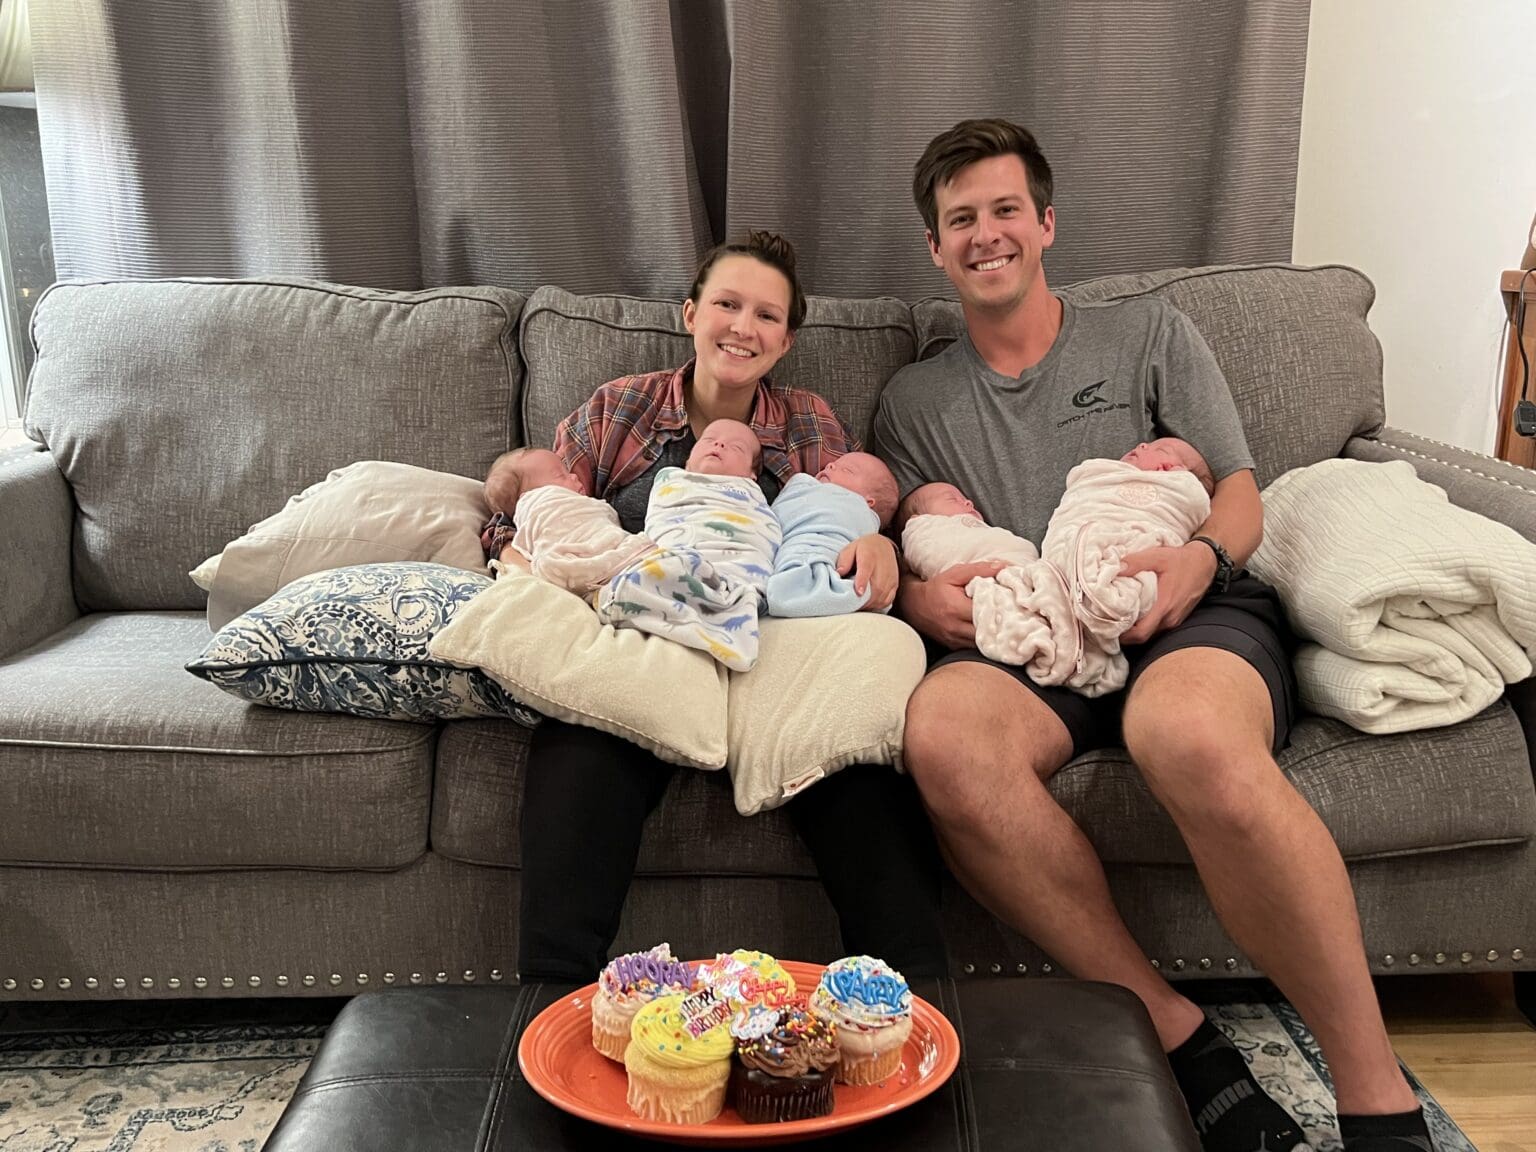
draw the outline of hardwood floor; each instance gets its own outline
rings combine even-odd
[[[1397,1053],[1481,1152],[1536,1152],[1536,1031],[1515,1007],[1511,977],[1491,974],[1435,977],[1394,977],[1378,979],[1377,985],[1388,1029]]]

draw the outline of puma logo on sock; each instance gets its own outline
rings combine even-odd
[[[1196,1128],[1203,1137],[1235,1104],[1255,1094],[1252,1080],[1244,1079],[1235,1082],[1223,1090],[1202,1109],[1196,1118]]]

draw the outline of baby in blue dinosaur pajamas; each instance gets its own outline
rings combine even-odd
[[[853,582],[838,573],[838,557],[847,546],[863,536],[885,530],[895,513],[900,495],[893,474],[875,455],[853,451],[840,457],[816,474],[797,474],[788,481],[771,508],[782,528],[783,539],[766,590],[769,615],[780,617],[817,617],[854,613],[864,606],[869,594],[856,592]]]
[[[594,606],[603,622],[648,632],[706,651],[731,670],[748,671],[757,663],[758,617],[781,538],[781,528],[754,477],[758,474],[762,448],[749,427],[733,420],[717,420],[704,430],[683,468],[662,468],[656,475],[648,505],[644,535],[655,546],[626,565],[594,595]]]

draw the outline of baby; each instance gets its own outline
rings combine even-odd
[[[1156,600],[1156,574],[1119,575],[1124,556],[1153,547],[1183,545],[1209,514],[1214,481],[1203,457],[1190,444],[1172,437],[1137,446],[1119,460],[1087,460],[1069,472],[1065,493],[1046,530],[1039,559],[1029,542],[986,524],[961,492],[947,484],[927,484],[910,493],[904,505],[903,550],[909,565],[924,580],[955,564],[995,559],[1009,564],[994,577],[969,582],[979,651],[998,662],[1025,666],[1032,680],[1043,685],[1064,684],[1091,697],[1123,688],[1128,670],[1118,639]]]
[[[622,530],[616,511],[605,501],[586,495],[578,478],[566,468],[557,453],[544,449],[522,448],[500,455],[490,468],[485,481],[485,496],[492,511],[511,520],[516,527],[510,543],[536,576],[585,598],[652,546],[648,538]]]
[[[653,480],[644,533],[652,547],[629,563],[598,591],[594,601],[600,618],[611,624],[647,631],[708,652],[732,671],[750,671],[757,659],[758,613],[783,533],[755,479],[761,462],[761,446],[749,427],[736,421],[718,420],[704,430],[683,468],[663,467]]]
[[[854,451],[838,458],[813,476],[805,472],[791,478],[771,507],[783,530],[783,541],[766,587],[768,614],[780,617],[815,617],[858,612],[869,599],[869,590],[858,594],[852,581],[837,573],[837,558],[847,545],[866,535],[882,531],[889,524],[897,509],[899,490],[891,471],[876,456]]]

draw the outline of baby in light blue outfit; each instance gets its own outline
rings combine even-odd
[[[791,478],[771,507],[784,534],[766,590],[769,615],[780,617],[816,617],[856,613],[868,601],[868,588],[862,595],[855,590],[853,581],[838,574],[836,561],[845,547],[857,539],[884,530],[894,515],[899,499],[898,485],[888,468],[875,456],[859,452],[845,454],[814,475],[801,473]]]

